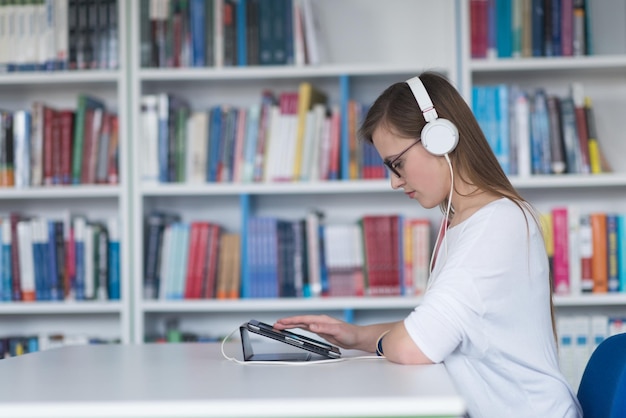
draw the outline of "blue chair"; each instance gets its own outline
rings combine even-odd
[[[587,364],[579,386],[577,395],[582,407],[584,418],[626,418],[626,333],[612,336],[603,341],[595,350]]]

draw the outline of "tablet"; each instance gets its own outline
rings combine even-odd
[[[341,358],[341,353],[338,347],[332,345],[322,341],[288,331],[284,330],[277,330],[270,325],[256,320],[250,320],[240,326],[240,331],[242,342],[243,353],[245,361],[303,361],[321,359],[334,359]],[[285,343],[303,350],[302,352],[284,353],[254,353],[248,334],[249,332],[279,341]]]

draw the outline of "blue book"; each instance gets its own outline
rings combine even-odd
[[[531,0],[532,4],[531,18],[532,36],[532,53],[534,57],[540,57],[545,55],[544,29],[544,17],[545,13],[544,6],[544,0]]]
[[[191,62],[193,67],[202,67],[206,66],[206,34],[205,36],[206,8],[207,4],[205,0],[190,0],[189,11],[189,16],[191,40]]]
[[[257,140],[259,133],[259,123],[261,106],[257,104],[249,107],[247,114],[246,130],[244,152],[243,171],[242,182],[253,182],[254,178],[254,168],[257,149]]]
[[[62,288],[59,287],[60,278],[59,277],[59,272],[57,248],[57,238],[56,236],[57,232],[56,221],[50,220],[47,223],[47,240],[44,251],[47,253],[47,260],[46,267],[47,265],[46,281],[50,300],[63,300],[63,295]]]
[[[218,175],[218,166],[221,155],[220,153],[222,137],[222,120],[223,118],[222,107],[218,105],[211,109],[210,119],[209,138],[207,164],[207,182],[216,182]]]
[[[617,217],[617,255],[618,277],[619,284],[618,288],[620,292],[626,292],[626,214],[618,214]]]
[[[1,226],[1,230],[2,238],[0,250],[1,265],[0,268],[0,279],[2,282],[0,297],[0,301],[12,301],[12,268],[11,245],[11,227],[9,219],[3,219]]]
[[[85,300],[85,250],[86,228],[86,221],[83,217],[78,217],[73,220],[74,234],[75,258],[75,274],[73,290],[74,290],[76,300]]]
[[[608,280],[608,292],[615,292],[619,291],[620,284],[619,283],[618,256],[618,223],[616,214],[607,213],[606,217],[607,233],[607,240]]]
[[[497,54],[498,58],[507,58],[512,57],[512,47],[513,43],[512,34],[512,4],[511,0],[496,0],[496,38]]]
[[[495,87],[498,95],[498,105],[496,109],[496,118],[498,130],[497,139],[497,147],[496,156],[505,174],[509,175],[511,171],[510,168],[510,117],[509,106],[510,102],[509,97],[509,89],[507,85],[503,84],[500,84]]]
[[[158,114],[158,155],[159,177],[159,181],[163,183],[168,183],[168,175],[169,135],[169,113],[170,103],[169,105],[170,98],[168,94],[162,93],[158,95],[157,116]]]
[[[349,111],[350,89],[350,79],[348,75],[341,75],[339,80],[340,84],[340,112],[341,118],[340,141],[340,165],[341,173],[339,178],[343,180],[350,180],[349,166],[350,161],[349,142],[349,122],[348,117]]]
[[[107,291],[109,300],[119,300],[121,295],[120,264],[120,244],[118,223],[117,219],[110,219],[107,226],[109,235],[108,250],[109,255],[108,260],[108,270]]]
[[[236,22],[235,24],[236,28],[237,56],[237,62],[238,66],[248,66],[247,59],[247,32],[248,28],[247,23],[247,0],[238,0],[236,7]]]

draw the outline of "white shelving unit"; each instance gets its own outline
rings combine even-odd
[[[312,208],[324,211],[327,223],[353,221],[366,214],[395,214],[428,217],[437,225],[441,215],[437,209],[426,211],[400,193],[391,190],[387,181],[348,181],[307,183],[211,184],[142,184],[139,180],[140,153],[139,100],[144,93],[175,92],[189,101],[192,109],[205,109],[218,104],[249,105],[259,101],[262,90],[268,88],[276,92],[295,90],[301,81],[309,81],[328,94],[330,104],[339,103],[340,84],[348,79],[350,97],[363,102],[371,101],[391,83],[404,80],[424,70],[434,69],[445,73],[468,99],[474,84],[512,82],[528,88],[544,86],[553,94],[565,95],[572,80],[582,82],[594,102],[599,139],[615,173],[591,176],[572,175],[511,178],[518,190],[541,211],[563,204],[577,205],[581,210],[626,211],[626,166],[620,157],[625,154],[626,111],[626,55],[614,55],[547,59],[471,60],[469,56],[469,17],[467,0],[388,0],[316,0],[326,54],[322,65],[298,67],[286,66],[174,69],[141,68],[139,62],[139,2],[119,1],[120,70],[3,74],[0,78],[0,107],[17,110],[43,98],[58,107],[75,107],[77,93],[86,91],[100,97],[120,115],[120,158],[121,182],[119,186],[80,186],[18,190],[4,188],[0,194],[2,215],[14,210],[33,215],[58,216],[71,208],[95,218],[117,214],[121,220],[122,260],[122,298],[121,302],[0,303],[0,334],[52,332],[100,334],[120,337],[123,342],[143,342],[146,335],[162,330],[165,320],[178,317],[181,329],[214,336],[226,335],[250,317],[270,322],[280,316],[304,312],[334,315],[360,323],[403,317],[420,302],[420,298],[341,298],[254,300],[146,301],[142,299],[144,215],[157,208],[179,213],[184,221],[200,219],[218,222],[227,230],[239,232],[246,212],[292,219],[301,218]],[[556,296],[557,313],[600,313],[626,316],[626,295]]]
[[[532,176],[528,178],[512,177],[512,182],[525,197],[540,211],[549,211],[552,207],[570,205],[579,209],[582,214],[596,211],[626,213],[626,167],[622,157],[626,151],[626,143],[623,132],[626,132],[626,119],[623,115],[626,110],[626,78],[626,55],[620,54],[567,57],[488,59],[470,59],[470,32],[469,1],[457,1],[459,10],[461,37],[459,84],[467,101],[471,103],[471,94],[473,85],[505,83],[518,85],[529,92],[542,86],[550,95],[567,96],[572,82],[580,82],[584,86],[585,94],[592,97],[599,143],[614,172],[596,175],[567,175]],[[595,294],[555,296],[556,315],[599,314],[618,317],[626,317],[626,294]],[[593,27],[592,31],[606,31],[611,29],[602,27]],[[611,50],[611,45],[605,45],[603,50]]]
[[[100,98],[106,103],[107,107],[119,115],[120,145],[119,159],[120,181],[118,185],[92,185],[33,187],[21,189],[2,188],[0,194],[0,215],[4,217],[14,211],[30,216],[42,216],[51,219],[62,219],[66,213],[84,214],[90,219],[105,219],[116,217],[120,220],[121,280],[121,300],[115,301],[6,302],[0,304],[0,336],[51,334],[78,335],[110,339],[119,339],[124,343],[131,342],[130,279],[129,257],[130,235],[128,230],[129,198],[130,183],[127,170],[128,156],[126,152],[128,141],[127,129],[128,121],[127,93],[128,82],[126,61],[127,15],[123,1],[118,7],[120,70],[98,70],[20,73],[5,73],[0,76],[0,107],[7,110],[30,109],[33,102],[40,101],[58,109],[76,109],[78,93],[88,93]]]
[[[260,100],[262,90],[268,88],[276,92],[296,90],[301,81],[309,81],[328,95],[330,104],[338,104],[342,79],[349,81],[350,98],[369,103],[391,83],[404,80],[425,69],[434,69],[444,72],[454,81],[457,77],[454,2],[449,0],[435,3],[427,1],[395,0],[385,2],[384,8],[377,0],[318,0],[313,2],[320,21],[326,58],[322,65],[300,67],[288,66],[174,69],[141,69],[138,62],[139,24],[133,25],[131,63],[132,120],[139,120],[139,99],[143,94],[174,91],[189,101],[192,109],[206,109],[217,104],[249,105]],[[142,185],[135,169],[133,201],[134,237],[143,237],[142,219],[151,209],[166,209],[180,214],[183,220],[203,219],[218,222],[227,230],[240,232],[245,211],[257,215],[271,215],[289,219],[303,218],[311,207],[324,210],[327,222],[353,221],[367,213],[378,214],[396,212],[414,216],[418,213],[436,220],[439,214],[435,211],[428,214],[400,193],[392,191],[387,181],[354,181],[278,184],[207,184],[199,185],[174,184]],[[256,300],[144,301],[142,295],[143,266],[137,261],[133,268],[135,341],[143,341],[146,335],[162,331],[167,318],[178,317],[181,330],[216,336],[226,335],[243,322],[253,317],[270,322],[287,313],[314,312],[333,314],[359,322],[368,321],[373,311],[401,318],[416,304],[416,300],[395,298],[303,299]],[[143,260],[143,245],[137,239],[133,259]],[[130,21],[139,22],[138,7],[133,5]],[[135,123],[133,136],[139,139],[140,133]],[[427,32],[429,41],[422,39]],[[382,199],[389,203],[381,206]]]

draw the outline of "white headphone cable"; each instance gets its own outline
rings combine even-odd
[[[446,237],[447,232],[448,228],[449,216],[451,209],[451,204],[454,187],[454,174],[451,162],[447,153],[443,155],[448,164],[450,172],[451,178],[451,184],[448,199],[446,210],[438,231],[436,240],[431,257],[430,261],[429,268],[430,273],[432,273],[434,264],[435,256],[438,251],[438,247],[440,240],[442,241],[445,246],[445,256],[444,261],[448,254],[448,243]]]

